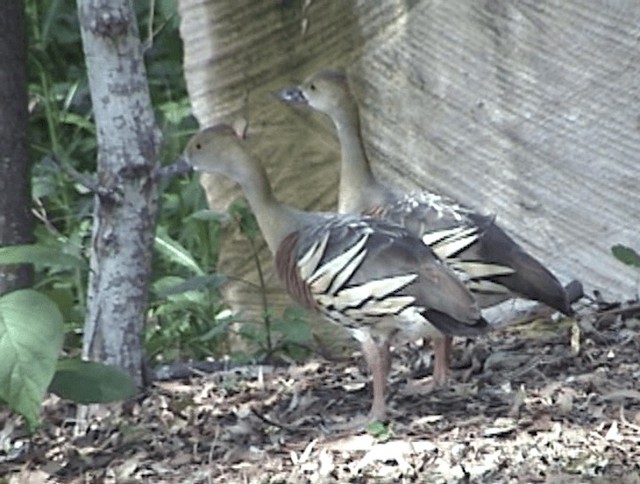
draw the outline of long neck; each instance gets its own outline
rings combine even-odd
[[[268,245],[271,252],[275,255],[278,248],[283,239],[290,233],[298,229],[303,225],[304,213],[291,208],[277,200],[273,192],[264,169],[255,158],[247,158],[237,173],[230,174],[241,186],[255,216],[261,231]]]
[[[345,107],[331,117],[335,125],[341,148],[341,154],[342,158],[341,167],[338,209],[340,213],[360,213],[383,201],[385,189],[375,178],[366,155],[361,130],[358,109],[355,104]]]

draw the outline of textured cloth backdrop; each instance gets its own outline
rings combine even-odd
[[[248,117],[253,147],[264,163],[280,199],[304,209],[335,209],[339,158],[338,146],[331,125],[320,116],[281,105],[270,93],[323,67],[345,67],[362,106],[363,128],[369,156],[378,176],[403,188],[430,188],[453,196],[466,203],[497,214],[500,224],[565,282],[576,277],[584,282],[586,290],[598,289],[610,298],[632,298],[638,293],[640,272],[618,262],[609,251],[617,242],[640,250],[640,5],[638,1],[572,0],[540,1],[423,1],[375,0],[344,2],[321,0],[256,2],[251,0],[179,0],[185,53],[185,74],[195,114],[202,125]],[[234,229],[228,229],[221,250],[220,271],[255,282],[257,278],[248,246]],[[204,176],[203,181],[210,205],[219,210],[240,194],[217,177]],[[260,309],[259,294],[243,283],[233,283],[224,291],[231,306],[251,311]],[[291,304],[276,279],[265,245],[261,255],[266,270],[270,304],[281,307]]]

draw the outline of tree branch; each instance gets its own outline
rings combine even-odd
[[[68,163],[64,163],[58,158],[56,154],[50,153],[47,158],[58,168],[68,175],[72,180],[93,193],[106,200],[115,201],[116,199],[116,190],[112,188],[108,188],[99,184],[94,178],[83,174],[79,172]]]

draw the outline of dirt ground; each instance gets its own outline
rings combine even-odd
[[[102,411],[85,431],[77,432],[73,406],[51,399],[45,404],[43,428],[29,440],[17,418],[0,415],[0,483],[85,482],[239,483],[374,482],[599,482],[640,483],[640,319],[623,319],[616,308],[597,315],[589,309],[579,325],[569,319],[513,325],[477,340],[457,341],[452,383],[443,389],[429,390],[430,352],[416,347],[396,348],[389,384],[390,422],[361,431],[331,432],[328,427],[368,411],[370,388],[362,358],[356,356],[337,363],[321,360],[280,368],[261,366],[239,368],[173,381],[158,382],[138,401]]]

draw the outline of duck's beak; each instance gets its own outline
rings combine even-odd
[[[176,158],[171,164],[163,166],[158,170],[158,174],[160,178],[165,179],[169,179],[174,177],[179,176],[193,172],[195,169],[189,162],[185,153],[183,153]]]
[[[277,98],[285,102],[295,104],[308,104],[308,101],[304,94],[300,88],[296,86],[291,86],[286,88],[285,88],[275,94]]]

